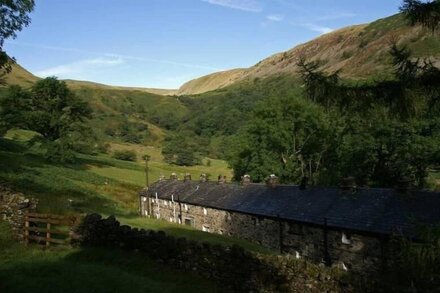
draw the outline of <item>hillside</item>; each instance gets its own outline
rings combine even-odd
[[[149,88],[135,87],[113,86],[94,82],[73,80],[67,79],[69,80],[64,80],[69,86],[73,90],[86,88],[91,89],[106,89],[111,90],[134,91],[139,91],[159,95],[173,95],[178,91],[173,89],[165,89]],[[19,85],[25,87],[29,86],[39,79],[39,77],[37,77],[17,63],[12,64],[12,71],[6,77],[6,83],[9,85]]]
[[[247,69],[237,69],[215,73],[188,82],[181,87],[177,93],[180,95],[197,94],[222,88],[247,79],[263,78],[281,74],[296,74],[297,70],[296,64],[299,57],[303,56],[308,60],[323,60],[322,69],[329,72],[341,70],[341,76],[352,79],[363,79],[379,75],[384,76],[390,72],[388,49],[390,43],[395,41],[400,45],[407,45],[413,52],[415,57],[430,57],[438,61],[440,60],[440,38],[429,31],[420,27],[412,27],[407,25],[402,15],[395,15],[367,24],[350,26],[319,37],[285,52],[279,53],[267,58]]]
[[[19,85],[24,87],[28,87],[30,86],[39,79],[39,78],[34,75],[28,71],[18,64],[14,63],[12,66],[12,71],[5,77],[7,85]]]

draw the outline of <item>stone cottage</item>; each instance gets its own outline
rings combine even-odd
[[[337,265],[345,269],[360,269],[381,264],[386,258],[386,248],[391,235],[400,234],[411,236],[415,235],[417,224],[421,223],[431,225],[440,223],[440,194],[426,191],[412,191],[404,187],[398,190],[377,188],[356,188],[352,182],[348,181],[338,188],[296,186],[278,184],[275,176],[268,177],[267,184],[252,184],[248,176],[244,177],[242,183],[226,183],[222,176],[217,182],[207,181],[203,175],[198,181],[192,180],[188,174],[183,181],[174,176],[169,180],[161,180],[155,183],[147,190],[140,192],[142,215],[191,226],[202,231],[221,234],[244,239],[281,252],[286,253],[315,262],[320,262],[330,265]]]

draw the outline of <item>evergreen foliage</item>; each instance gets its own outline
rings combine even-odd
[[[402,5],[400,8],[401,12],[403,12],[412,25],[419,24],[430,29],[434,31],[440,28],[440,1],[436,0],[425,2],[418,0],[404,0]]]

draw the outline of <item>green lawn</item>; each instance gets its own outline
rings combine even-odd
[[[84,292],[217,292],[216,286],[209,281],[188,273],[178,272],[166,267],[156,264],[146,257],[139,253],[107,249],[68,249],[58,248],[44,251],[38,247],[27,248],[14,242],[8,237],[9,231],[5,223],[0,221],[0,292]]]

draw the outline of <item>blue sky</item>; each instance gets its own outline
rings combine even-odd
[[[64,79],[86,80],[115,85],[167,88],[176,88],[188,80],[217,71],[241,67],[248,67],[275,53],[286,50],[320,35],[348,25],[364,23],[397,13],[401,0],[219,0],[36,0],[36,8],[32,15],[32,24],[17,35],[17,39],[8,41],[5,46],[7,52],[17,58],[19,64],[39,76],[57,76]]]

